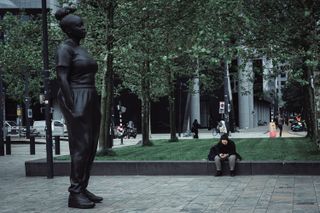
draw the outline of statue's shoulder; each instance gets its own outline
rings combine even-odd
[[[72,43],[68,42],[68,40],[61,42],[57,48],[57,52],[59,53],[60,52],[65,52],[72,53],[74,50],[74,45],[73,47]]]

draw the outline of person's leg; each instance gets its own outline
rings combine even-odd
[[[221,176],[222,175],[221,166],[221,159],[217,154],[214,159],[216,167],[216,172],[217,170],[216,175],[217,176]]]
[[[228,158],[230,171],[230,175],[234,176],[235,175],[234,171],[235,171],[236,155],[230,155]]]
[[[195,130],[195,134],[194,138],[197,138],[195,139],[199,138],[198,135],[198,129]]]
[[[229,165],[230,170],[234,170],[235,168],[236,159],[236,155],[231,155],[228,157]]]

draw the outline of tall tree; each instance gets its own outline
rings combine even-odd
[[[120,30],[116,32],[117,38],[122,38],[118,40],[117,39],[118,51],[116,51],[118,63],[117,66],[118,73],[122,81],[122,86],[129,89],[133,93],[137,95],[141,102],[141,113],[142,121],[141,125],[142,129],[142,145],[151,145],[149,127],[150,115],[150,102],[158,98],[164,94],[163,79],[158,77],[162,75],[163,71],[159,68],[159,53],[158,48],[161,49],[161,45],[157,39],[157,24],[156,26],[158,12],[155,9],[159,1],[144,1],[130,1],[122,2],[119,6],[121,9],[117,15]]]
[[[101,119],[99,143],[99,154],[113,154],[110,150],[113,145],[113,137],[111,129],[113,128],[112,123],[112,113],[114,93],[114,63],[113,59],[114,37],[113,33],[114,29],[114,17],[117,1],[113,0],[104,1],[98,0],[83,0],[80,5],[80,11],[82,15],[86,20],[89,33],[85,43],[90,51],[91,50],[97,59],[100,66],[99,72],[97,76],[97,83],[101,96]]]
[[[42,50],[41,45],[42,41],[41,20],[37,15],[27,15],[23,12],[14,15],[10,13],[7,13],[0,22],[0,30],[3,36],[3,39],[0,44],[0,66],[2,66],[4,70],[3,80],[6,87],[6,93],[7,97],[21,104],[25,101],[26,106],[29,106],[38,101],[39,101],[39,95],[43,86],[42,83]],[[54,56],[55,48],[61,36],[60,30],[53,26],[49,28],[49,53],[50,69],[54,68]],[[52,16],[48,16],[48,22],[52,20]],[[27,96],[32,98],[30,99],[23,98]]]
[[[188,39],[190,39],[190,32],[188,32],[191,21],[197,14],[197,6],[194,5],[195,3],[183,1],[166,1],[161,1],[158,7],[157,25],[156,26],[158,31],[156,39],[160,41],[159,46],[161,62],[161,66],[163,70],[163,74],[166,80],[167,80],[164,85],[166,93],[168,98],[169,106],[170,137],[169,141],[173,142],[178,140],[176,133],[176,120],[177,120],[175,108],[176,102],[175,92],[177,79],[181,76],[192,76],[192,69],[187,69],[183,60],[185,53],[188,47]]]
[[[28,20],[25,15],[14,15],[7,13],[0,22],[0,28],[4,35],[4,40],[0,44],[0,63],[4,70],[4,81],[7,87],[6,94],[12,99],[20,103],[22,103],[25,85],[27,81],[29,82],[30,94],[33,98],[37,98],[40,90],[41,67],[42,63],[41,58],[41,29],[38,20],[29,18]]]
[[[318,69],[319,47],[319,37],[317,33],[319,29],[318,24],[320,16],[319,6],[320,2],[313,0],[296,0],[292,1],[288,0],[282,1],[276,0],[266,1],[260,0],[258,1],[246,0],[244,14],[250,21],[250,37],[248,36],[245,42],[246,46],[254,47],[256,51],[265,54],[272,59],[276,63],[281,63],[285,62],[289,64],[293,73],[303,73],[298,75],[302,77],[301,82],[304,86],[304,92],[307,99],[306,103],[307,107],[307,117],[308,133],[315,141],[317,137],[315,103],[313,76]],[[297,62],[301,65],[295,66]]]

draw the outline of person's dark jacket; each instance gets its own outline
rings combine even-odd
[[[236,158],[240,160],[242,159],[240,155],[236,152],[236,148],[235,143],[231,140],[229,140],[227,145],[225,145],[220,142],[213,146],[212,146],[208,155],[208,160],[210,161],[214,161],[215,156],[220,154],[220,153],[232,155],[236,155],[238,157]]]

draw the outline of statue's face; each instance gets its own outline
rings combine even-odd
[[[86,34],[86,32],[83,21],[82,20],[79,16],[75,16],[73,15],[69,17],[68,18],[68,27],[66,31],[69,37],[82,39],[85,38]]]

